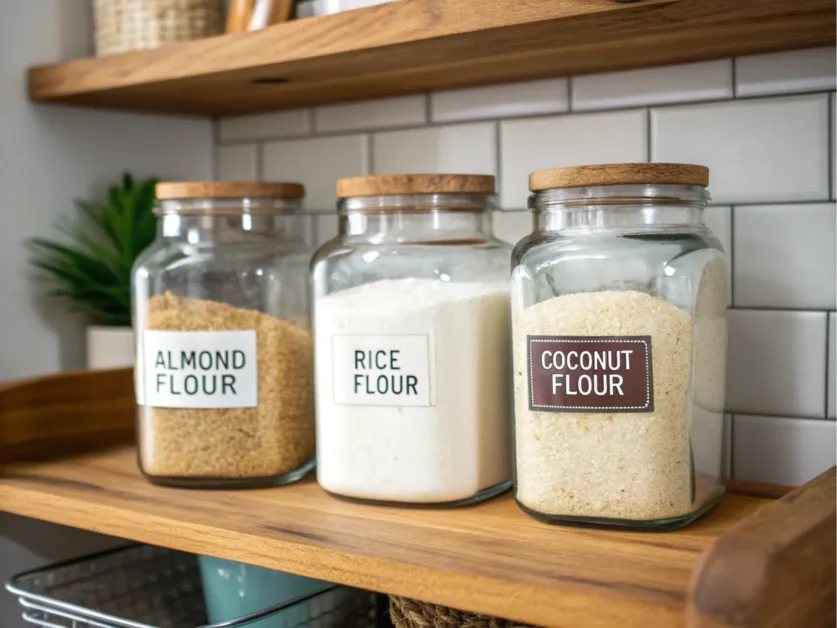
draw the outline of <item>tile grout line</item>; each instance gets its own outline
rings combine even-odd
[[[831,92],[828,97],[828,112],[825,125],[827,134],[826,139],[827,144],[825,152],[828,157],[828,197],[833,200],[837,200],[837,185],[834,160],[834,148],[837,147],[837,128],[835,128],[834,111],[837,107],[837,92]]]
[[[309,107],[305,109],[306,114],[305,117],[308,128],[307,134],[301,137],[320,137],[321,135],[318,131],[316,123],[315,107]]]
[[[472,118],[465,120],[441,121],[430,121],[420,124],[413,123],[379,128],[352,129],[318,132],[313,129],[314,112],[312,108],[306,108],[312,130],[307,133],[290,133],[286,135],[267,135],[256,138],[244,138],[218,142],[220,146],[235,145],[257,141],[277,141],[318,137],[337,137],[360,134],[366,132],[403,131],[450,126],[457,126],[478,123],[489,123],[496,120],[508,121],[525,120],[532,120],[596,114],[629,112],[645,110],[695,106],[786,98],[801,98],[814,95],[830,95],[834,91],[820,89],[803,92],[789,92],[733,98],[718,98],[690,100],[666,103],[647,103],[642,105],[584,110],[569,109],[563,112],[523,114],[496,118]]]
[[[828,420],[821,417],[798,413],[790,414],[786,413],[780,414],[773,414],[763,411],[736,411],[725,408],[723,413],[735,416],[747,416],[771,419],[777,419],[793,421],[798,421],[802,420],[809,421],[824,422]]]
[[[375,174],[374,145],[373,133],[365,133],[366,141],[366,174],[368,175]]]
[[[502,144],[500,126],[500,121],[498,120],[493,121],[494,127],[493,131],[494,135],[495,151],[494,161],[495,173],[495,192],[498,200],[502,198],[502,187],[501,189],[502,173],[501,169],[502,163],[501,148]]]
[[[256,172],[257,180],[261,181],[265,181],[264,156],[264,142],[257,142],[255,146],[256,154]]]
[[[736,282],[734,281],[735,271],[735,251],[736,247],[734,246],[735,238],[735,218],[736,212],[735,205],[730,205],[730,249],[729,253],[730,265],[730,275],[729,279],[730,283],[730,303],[729,307],[732,308],[735,306],[736,298]]]
[[[267,135],[257,138],[235,139],[217,143],[225,146],[248,143],[255,140],[268,141],[299,139],[310,137],[339,137],[367,132],[396,131],[407,131],[445,126],[456,126],[479,123],[487,123],[497,120],[509,121],[520,120],[534,120],[550,118],[558,118],[577,115],[581,116],[602,113],[619,113],[644,110],[696,106],[787,98],[802,98],[806,96],[829,96],[832,92],[820,89],[800,92],[788,92],[772,94],[761,94],[729,98],[716,98],[689,100],[665,103],[648,103],[623,107],[578,110],[572,109],[563,112],[523,114],[498,118],[472,118],[465,120],[435,121],[419,124],[412,123],[379,128],[353,129],[319,132],[313,130],[314,111],[311,107],[306,109],[312,131],[305,133],[290,133],[286,135]]]
[[[425,100],[424,107],[424,115],[425,119],[424,122],[424,126],[429,126],[432,121],[432,101],[431,103],[432,93],[425,93],[424,96]]]
[[[825,323],[826,328],[825,333],[825,380],[824,411],[823,416],[825,420],[829,420],[828,413],[829,381],[831,375],[829,372],[829,353],[830,329],[829,318],[830,320],[830,314],[826,312]]]
[[[789,200],[771,201],[767,200],[761,201],[743,201],[739,202],[735,201],[719,201],[714,199],[709,203],[708,207],[722,207],[726,206],[745,207],[776,206],[794,206],[833,203],[830,199],[818,198],[820,199],[794,200]]]
[[[730,58],[731,64],[732,99],[738,99],[739,97],[737,85],[737,57]]]
[[[573,113],[575,110],[573,103],[573,93],[574,77],[567,77],[567,88],[566,92],[567,100],[567,108],[566,113]]]
[[[738,306],[734,305],[727,309],[731,309],[741,311],[751,311],[774,312],[778,312],[812,314],[827,314],[833,310],[810,308],[801,308],[769,306]]]
[[[219,154],[221,147],[220,140],[220,123],[218,118],[213,118],[212,121],[211,137],[212,135],[211,158],[211,175],[213,180],[216,181],[219,179]]]

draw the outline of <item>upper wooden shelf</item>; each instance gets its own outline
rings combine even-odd
[[[128,110],[216,116],[453,88],[701,60],[832,44],[835,40],[835,10],[833,0],[400,0],[393,3],[339,14],[290,22],[247,34],[227,35],[156,49],[37,67],[29,71],[30,96],[36,101]]]

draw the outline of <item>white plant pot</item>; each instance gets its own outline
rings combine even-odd
[[[103,369],[129,367],[134,365],[134,335],[132,327],[92,326],[86,328],[87,369]]]

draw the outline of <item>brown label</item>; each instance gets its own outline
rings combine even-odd
[[[557,336],[528,336],[529,409],[535,411],[566,412],[653,412],[653,402],[651,336],[617,336],[595,337]]]

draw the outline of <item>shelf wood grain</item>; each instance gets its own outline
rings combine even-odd
[[[135,402],[133,372],[131,368],[110,370],[63,372],[0,384],[0,461],[26,460],[64,454],[69,450],[83,451],[124,442],[133,435],[135,428]]]
[[[795,489],[779,500],[765,506],[727,533],[717,539],[696,569],[687,612],[689,628],[783,628],[787,627],[828,628],[835,626],[837,618],[837,594],[835,583],[837,556],[835,493],[835,468],[830,469],[804,486]]]
[[[282,23],[253,33],[231,34],[155,49],[31,68],[28,88],[34,101],[104,108],[217,116],[488,84],[694,61],[833,44],[835,40],[835,14],[833,0],[640,0],[629,2],[606,0],[403,0],[340,14]]]
[[[390,593],[547,627],[648,627],[685,626],[690,580],[703,552],[722,534],[773,500],[730,494],[716,510],[697,523],[681,531],[657,534],[594,530],[545,525],[523,514],[508,495],[471,508],[446,510],[388,507],[350,503],[327,495],[311,480],[280,488],[248,491],[188,491],[151,486],[137,472],[132,446],[55,461],[0,465],[0,510],[152,544],[222,557],[349,585]]]

